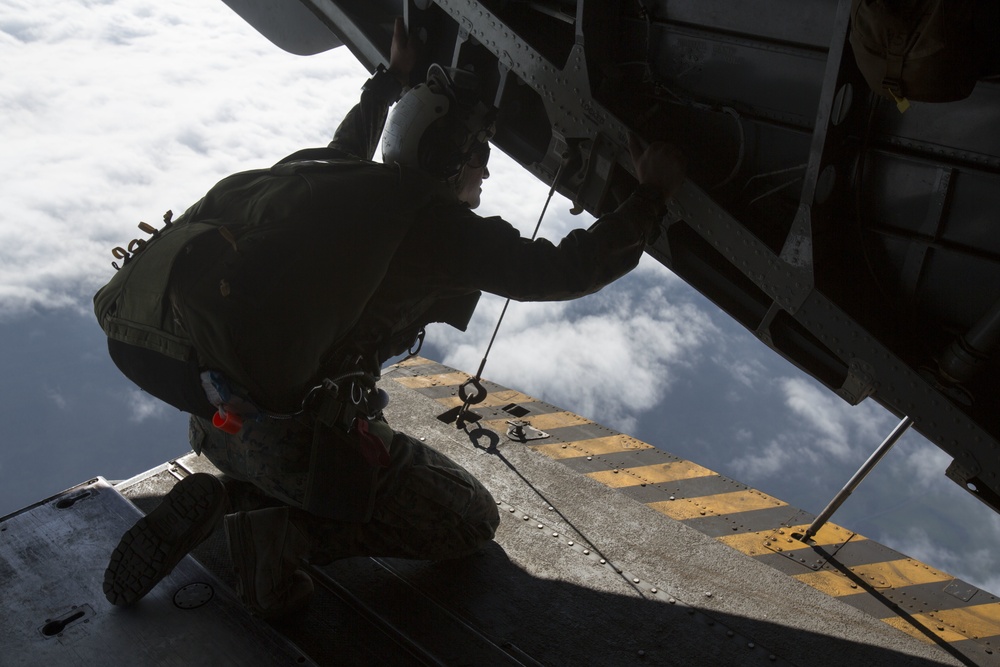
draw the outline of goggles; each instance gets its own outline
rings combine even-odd
[[[466,165],[474,169],[482,168],[487,165],[490,155],[490,147],[488,143],[482,142],[475,145],[471,150],[467,159]]]

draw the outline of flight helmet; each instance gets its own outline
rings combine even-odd
[[[457,69],[446,69],[434,63],[428,70],[426,82],[411,89],[396,104],[388,117],[382,143],[383,161],[418,169],[440,180],[449,180],[458,175],[464,165],[484,166],[489,155],[489,140],[495,132],[494,122],[495,112],[480,101],[477,93],[479,80],[473,73]]]

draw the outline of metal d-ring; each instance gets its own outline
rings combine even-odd
[[[478,378],[469,378],[466,382],[461,385],[458,390],[459,395],[465,405],[477,404],[483,401],[489,393]],[[471,396],[467,394],[466,386],[471,385],[476,389],[477,393]]]

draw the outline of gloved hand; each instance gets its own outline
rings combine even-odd
[[[641,184],[649,184],[658,188],[663,194],[663,201],[664,205],[676,193],[685,179],[686,163],[686,158],[676,146],[662,141],[653,142],[644,148],[641,140],[634,133],[629,133],[629,148],[633,163],[636,177]]]

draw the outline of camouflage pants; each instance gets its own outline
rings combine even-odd
[[[396,431],[390,445],[391,465],[381,470],[375,482],[375,506],[370,522],[336,521],[302,510],[314,431],[308,419],[247,421],[239,433],[231,436],[213,427],[209,421],[192,415],[189,435],[194,451],[205,456],[229,478],[251,483],[269,497],[292,507],[292,521],[309,536],[311,547],[310,560],[318,565],[349,556],[381,556],[436,560],[455,558],[475,552],[493,538],[499,519],[495,501],[482,484],[461,466],[412,437]]]

